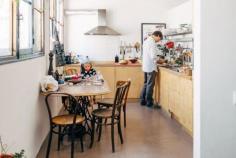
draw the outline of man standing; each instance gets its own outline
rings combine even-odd
[[[163,38],[163,36],[161,32],[159,31],[155,31],[149,38],[144,41],[143,48],[143,54],[142,69],[144,72],[144,85],[141,94],[140,99],[141,103],[139,104],[144,105],[145,105],[149,107],[153,107],[153,89],[155,84],[155,80],[157,71],[157,64],[158,60],[157,55],[161,55],[159,49],[158,51],[157,45],[156,43],[161,41]]]

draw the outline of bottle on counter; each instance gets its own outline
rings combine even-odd
[[[115,63],[118,63],[119,62],[119,58],[117,54],[115,57]]]

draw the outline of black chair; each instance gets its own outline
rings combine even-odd
[[[80,133],[80,136],[81,148],[83,152],[83,134],[82,132],[84,128],[83,127],[83,123],[85,120],[85,118],[78,114],[81,108],[77,101],[75,97],[69,94],[63,93],[55,93],[53,92],[48,94],[47,95],[45,99],[47,109],[49,118],[50,126],[49,138],[48,143],[46,155],[46,158],[49,158],[51,144],[52,138],[52,134],[58,134],[58,150],[60,150],[60,143],[62,139],[63,136],[68,134],[71,138],[71,158],[75,157],[74,156],[74,138],[75,134]],[[73,114],[65,114],[54,116],[52,116],[51,109],[51,105],[49,103],[50,98],[57,97],[59,96],[68,98],[69,102],[69,104],[73,105],[75,109],[75,113]],[[58,130],[55,129],[58,128]]]
[[[93,111],[92,114],[92,132],[90,148],[91,147],[93,146],[95,130],[95,124],[97,124],[99,128],[99,135],[98,140],[99,142],[101,138],[102,128],[103,125],[111,125],[111,132],[112,148],[112,152],[115,152],[114,133],[114,125],[117,124],[119,136],[120,138],[121,144],[123,144],[123,140],[121,127],[120,118],[121,113],[121,109],[124,104],[123,105],[123,100],[128,89],[129,84],[126,82],[124,82],[117,86],[116,91],[115,98],[111,108],[99,108]],[[104,119],[111,119],[111,123],[109,124],[102,123]]]
[[[124,84],[126,82],[128,83],[128,89],[126,91],[125,96],[123,100],[123,105],[124,103],[123,107],[124,119],[124,126],[126,129],[126,108],[128,96],[129,91],[131,83],[131,81],[121,81],[117,81],[116,86],[118,86]],[[112,107],[113,103],[105,100],[101,100],[103,101],[98,101],[97,104],[98,104],[98,108],[102,108],[106,107],[108,108]],[[107,120],[104,121],[107,122]]]

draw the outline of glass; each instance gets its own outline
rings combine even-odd
[[[7,56],[12,55],[11,44],[11,26],[12,18],[11,14],[12,10],[11,11],[12,3],[12,2],[8,0],[0,0],[0,36],[0,56]]]
[[[32,25],[32,17],[33,19],[32,12],[32,0],[27,0],[29,1],[19,1],[19,35],[19,48],[22,49],[28,49],[32,48],[32,42],[33,38],[32,36],[33,32]]]
[[[34,46],[33,48],[34,52],[41,52],[43,47],[43,39],[41,38],[43,38],[42,34],[43,36],[43,23],[40,21],[43,21],[43,11],[42,6],[43,8],[42,0],[34,0],[34,13],[33,11],[34,15]]]

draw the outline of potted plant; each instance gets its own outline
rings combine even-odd
[[[13,158],[26,158],[25,154],[24,156],[25,150],[21,150],[18,154],[17,151],[13,156]]]
[[[6,144],[3,144],[1,137],[0,138],[0,158],[26,158],[25,154],[24,156],[25,152],[24,150],[22,150],[18,153],[17,151],[15,154],[7,153],[7,148],[8,148]]]

